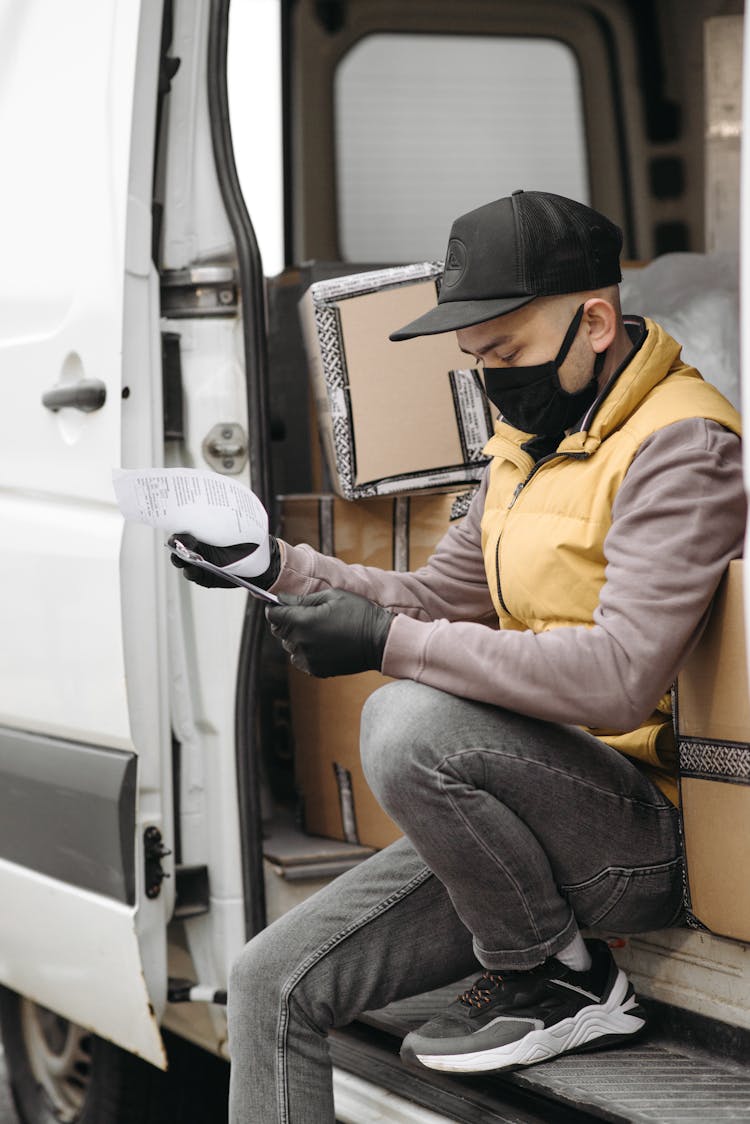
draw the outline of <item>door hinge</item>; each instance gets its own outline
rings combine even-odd
[[[160,895],[162,881],[170,875],[163,870],[162,859],[172,853],[163,843],[162,834],[158,828],[152,825],[146,828],[144,832],[144,868],[145,890],[146,896],[150,899],[154,899]]]

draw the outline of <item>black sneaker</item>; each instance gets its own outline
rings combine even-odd
[[[545,1061],[564,1052],[619,1042],[640,1031],[645,1026],[645,1015],[624,972],[618,968],[605,941],[586,940],[592,963],[588,971],[576,972],[553,957],[532,971],[503,973],[487,971],[445,1011],[411,1033],[404,1040],[401,1053],[405,1060],[416,1061],[427,1067],[448,1072],[471,1073],[509,1069]]]

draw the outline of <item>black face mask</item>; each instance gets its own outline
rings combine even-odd
[[[605,352],[598,354],[595,361],[591,380],[580,391],[569,393],[562,388],[559,378],[559,368],[566,358],[581,323],[584,309],[582,304],[570,323],[556,358],[549,362],[534,366],[484,369],[486,393],[489,399],[500,411],[505,421],[516,428],[530,434],[550,436],[560,436],[578,420],[594,402],[598,393],[597,380],[605,359]]]

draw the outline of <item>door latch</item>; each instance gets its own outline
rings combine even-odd
[[[144,830],[144,861],[145,893],[150,900],[159,897],[163,880],[170,876],[163,870],[162,859],[172,853],[163,843],[162,834],[156,826],[151,825]]]
[[[239,297],[236,271],[231,265],[219,264],[210,265],[204,264],[189,267],[185,269],[163,271],[161,275],[161,316],[171,319],[220,318],[237,317],[239,308]]]
[[[248,449],[247,437],[243,428],[237,423],[228,422],[214,425],[203,441],[202,449],[205,460],[215,471],[224,474],[237,474],[242,471],[247,461]]]

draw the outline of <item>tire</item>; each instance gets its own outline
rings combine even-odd
[[[12,1095],[21,1124],[152,1124],[149,1105],[160,1100],[158,1086],[162,1073],[141,1060],[12,991],[2,988],[0,992],[0,1022]]]
[[[227,1118],[228,1064],[173,1036],[165,1035],[171,1068],[168,1075],[124,1050],[10,990],[0,987],[0,1022],[9,1082],[20,1124],[219,1124]]]

